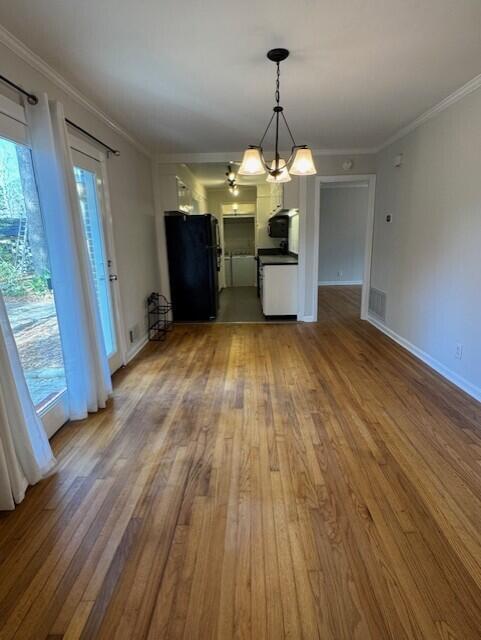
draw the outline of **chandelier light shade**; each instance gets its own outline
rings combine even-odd
[[[292,164],[290,168],[290,173],[294,175],[304,176],[308,175],[312,175],[316,174],[316,170],[313,159],[311,150],[309,148],[305,148],[301,147],[296,150]]]
[[[247,149],[244,153],[243,159],[238,172],[240,175],[253,176],[258,175],[262,175],[266,173],[266,169],[261,156],[260,150],[256,147],[252,147]]]
[[[267,54],[267,58],[275,63],[277,68],[276,77],[275,105],[266,129],[258,145],[250,145],[244,153],[242,162],[238,172],[241,175],[252,176],[268,174],[267,181],[277,183],[287,182],[291,179],[290,174],[303,176],[316,174],[316,170],[311,151],[307,145],[297,145],[287,122],[283,108],[280,104],[280,63],[289,56],[289,50],[280,48],[270,50]],[[281,117],[292,142],[291,154],[287,161],[280,158],[279,151],[279,126]],[[273,121],[275,121],[275,140],[274,159],[269,165],[265,157],[262,145]]]
[[[266,181],[270,183],[283,183],[291,181],[291,177],[287,168],[285,160],[279,159],[278,171],[274,174],[273,172],[276,168],[276,162],[277,161],[273,160],[270,166],[270,170],[268,175]]]

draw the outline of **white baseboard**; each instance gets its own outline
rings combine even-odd
[[[126,364],[128,364],[146,345],[148,341],[148,335],[145,335],[141,340],[136,343],[127,351],[126,358]]]
[[[320,281],[318,282],[318,286],[338,286],[361,285],[363,284],[362,280],[342,281],[334,280],[332,281]]]
[[[300,321],[305,322],[315,322],[315,319],[313,315],[309,315],[307,316],[303,316],[298,318]]]
[[[481,402],[481,388],[474,385],[458,374],[453,371],[431,356],[401,336],[396,333],[374,317],[368,314],[367,321],[423,362],[442,376],[459,388],[475,399]]]

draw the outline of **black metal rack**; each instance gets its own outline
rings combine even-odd
[[[172,305],[168,301],[161,293],[152,292],[147,300],[148,312],[148,319],[149,341],[161,341],[165,340],[167,332],[172,328],[172,321],[170,317],[172,309]]]

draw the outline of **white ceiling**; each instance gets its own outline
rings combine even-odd
[[[273,105],[274,66],[264,58],[268,48],[283,45],[291,50],[291,56],[282,66],[281,98],[297,141],[317,149],[374,147],[443,98],[481,72],[481,0],[287,0],[247,0],[227,3],[214,0],[37,0],[0,0],[0,23],[10,31],[142,142],[162,153],[236,151],[259,140]]]

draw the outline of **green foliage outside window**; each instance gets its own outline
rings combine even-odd
[[[48,262],[38,198],[28,148],[0,139],[0,288],[4,296],[20,298],[40,297],[50,293],[50,284]]]

